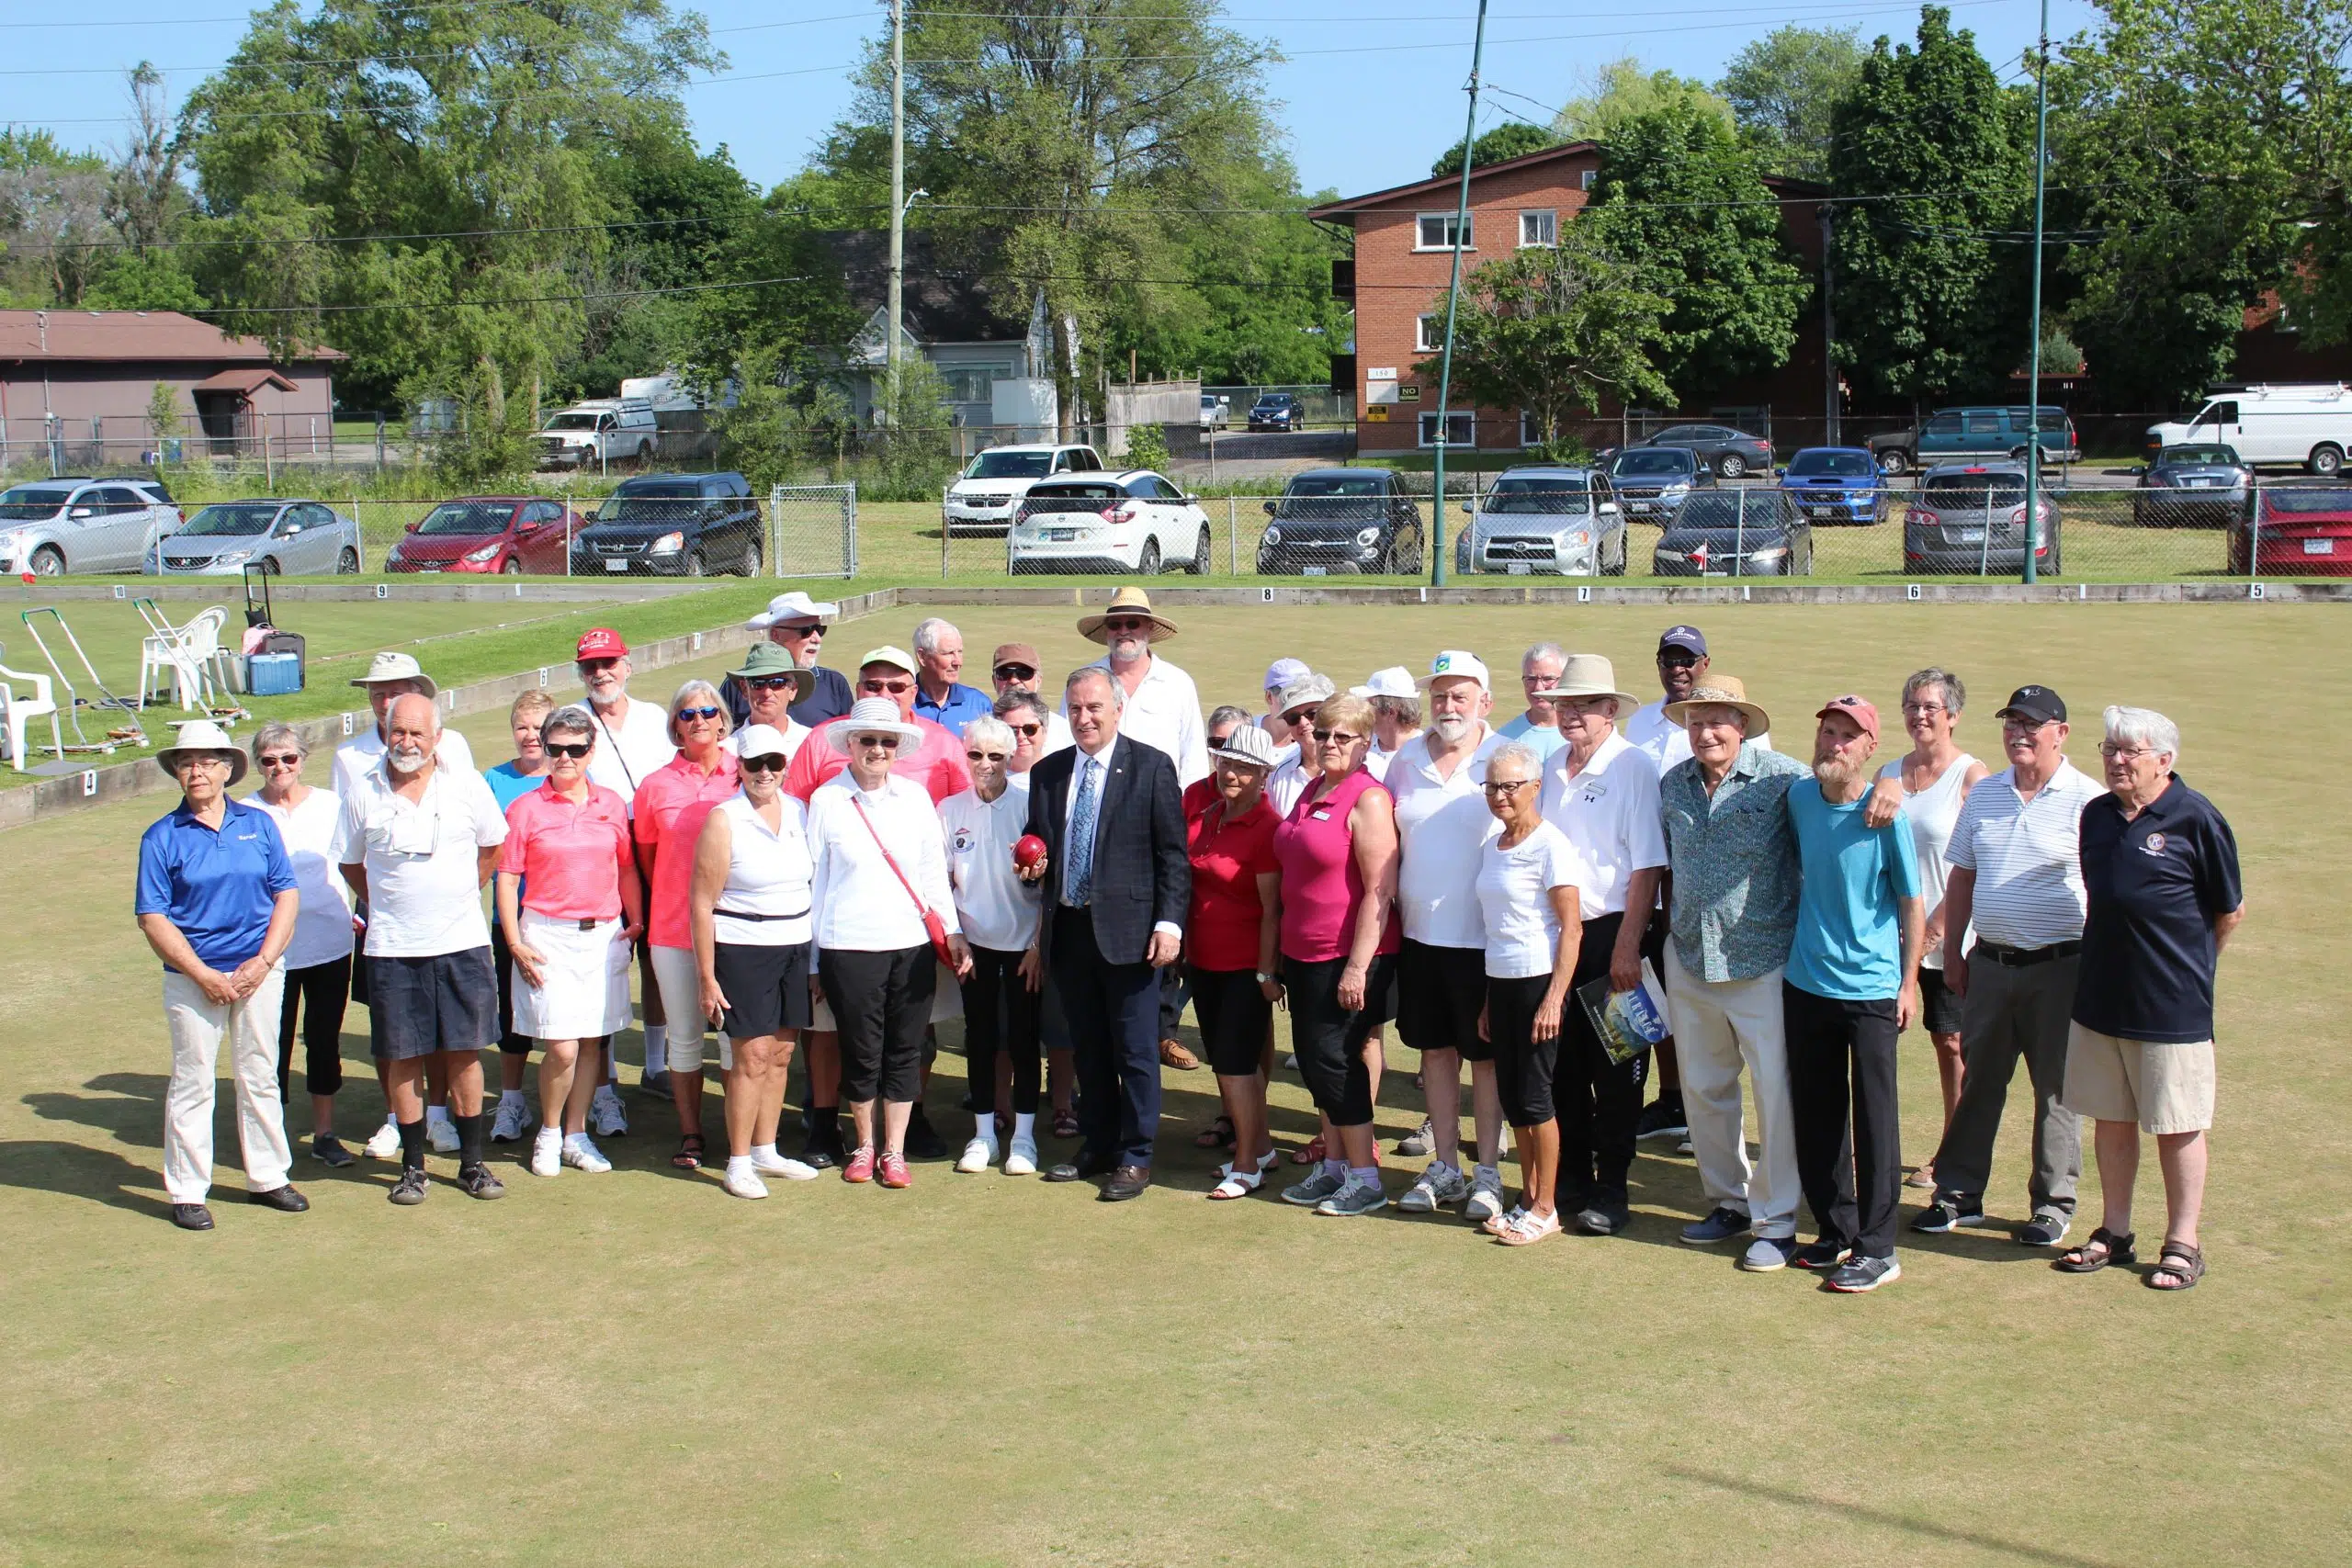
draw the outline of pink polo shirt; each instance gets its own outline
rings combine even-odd
[[[583,801],[567,799],[549,782],[517,796],[505,812],[509,832],[501,848],[498,870],[524,878],[519,906],[560,919],[611,919],[623,914],[619,890],[621,869],[632,863],[628,807],[617,792],[592,784]]]
[[[964,742],[952,732],[933,721],[918,716],[910,720],[923,733],[922,742],[913,748],[902,747],[891,768],[892,774],[924,786],[935,806],[972,786]],[[851,721],[842,716],[818,727],[794,756],[786,774],[785,791],[806,803],[811,799],[816,789],[847,767],[847,757],[831,744],[830,731]]]
[[[733,752],[721,750],[717,769],[707,774],[683,753],[650,775],[639,788],[635,801],[634,831],[639,843],[652,850],[652,874],[647,910],[647,941],[654,946],[690,950],[692,943],[688,905],[696,837],[711,806],[740,792],[739,766]]]

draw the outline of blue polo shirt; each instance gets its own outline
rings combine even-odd
[[[1900,994],[1902,977],[1901,921],[1897,898],[1919,897],[1920,884],[1915,844],[1906,816],[1900,808],[1889,827],[1872,829],[1863,820],[1868,793],[1847,806],[1826,803],[1817,779],[1807,775],[1789,786],[1786,798],[1802,874],[1794,935],[1785,973],[1787,983],[1812,994],[1839,1001],[1891,1000]]]
[[[960,739],[967,727],[977,718],[989,716],[993,710],[993,697],[973,687],[960,682],[952,683],[944,701],[935,702],[923,692],[919,682],[913,705],[916,716],[929,719],[948,729]]]
[[[2194,1043],[2212,1039],[2216,948],[2212,921],[2242,907],[2243,894],[2234,834],[2216,808],[2176,774],[2163,794],[2129,821],[2112,793],[2099,795],[2082,809],[2079,856],[2088,901],[2073,1019],[2087,1029],[2120,1038],[2156,1043]]]
[[[263,948],[277,894],[297,887],[295,874],[276,822],[262,809],[233,800],[227,803],[219,831],[201,822],[184,803],[146,829],[141,841],[135,903],[136,914],[163,913],[179,930],[203,964],[226,973],[257,955]]]

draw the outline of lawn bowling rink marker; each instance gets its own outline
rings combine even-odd
[[[121,584],[113,584],[111,588],[111,598],[119,601],[127,598],[127,588]]]
[[[81,773],[82,794],[85,798],[91,798],[96,796],[98,787],[98,774],[96,770],[85,770]]]
[[[374,588],[374,596],[379,600],[385,600],[389,598],[389,585],[379,581]]]
[[[348,737],[355,733],[354,715],[347,712],[341,716],[341,728],[344,736]]]
[[[1906,584],[1905,596],[1908,601],[1918,602],[1923,599],[1923,592],[1922,586],[1917,583]]]

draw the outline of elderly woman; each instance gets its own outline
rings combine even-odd
[[[936,810],[924,785],[894,775],[890,769],[900,749],[922,744],[925,731],[901,716],[898,703],[885,696],[861,698],[847,716],[823,728],[821,739],[845,757],[847,766],[812,792],[808,812],[820,984],[838,1022],[844,1095],[858,1143],[842,1167],[844,1181],[903,1189],[912,1184],[904,1152],[907,1125],[918,1090],[924,1037],[939,967],[930,933],[935,921],[958,976],[969,975],[973,963],[960,929]]]
[[[297,874],[269,813],[230,799],[228,792],[246,773],[246,757],[216,724],[200,720],[182,726],[175,744],[158,752],[156,761],[182,788],[182,803],[145,831],[140,846],[134,910],[142,934],[164,967],[163,997],[174,1058],[164,1102],[164,1174],[174,1224],[187,1230],[211,1230],[214,1223],[206,1202],[211,1176],[217,1061],[224,1038],[230,1046],[249,1201],[288,1212],[304,1212],[309,1203],[288,1179],[291,1158],[275,1076],[277,1022],[284,979],[283,958],[296,932],[300,901]]]
[[[305,1048],[305,1077],[313,1113],[312,1156],[331,1167],[348,1166],[355,1158],[334,1134],[333,1106],[342,1081],[341,1029],[349,997],[353,919],[349,893],[330,853],[341,806],[335,794],[300,782],[309,750],[293,726],[273,720],[256,732],[250,748],[264,786],[246,799],[275,819],[298,882],[301,903],[294,935],[285,955],[287,972],[278,1022],[277,1085],[281,1103],[289,1103],[291,1052],[300,1022]]]
[[[990,716],[971,720],[963,738],[974,786],[941,803],[938,812],[946,844],[950,883],[974,966],[962,987],[967,1061],[976,1127],[956,1168],[964,1172],[984,1171],[999,1160],[999,1118],[1010,1116],[1010,1141],[1002,1158],[1008,1175],[1035,1175],[1039,1151],[1035,1128],[1041,1077],[1039,1000],[1043,968],[1033,953],[1041,914],[1041,891],[1020,878],[1012,855],[1026,826],[1028,780],[1009,771],[1018,747],[1012,728]],[[1008,1067],[1009,1095],[999,1089],[999,1058]]]
[[[1204,1050],[1216,1077],[1234,1152],[1210,1198],[1233,1201],[1258,1190],[1277,1158],[1268,1128],[1264,1056],[1273,1006],[1280,998],[1281,868],[1273,842],[1281,822],[1264,792],[1277,755],[1268,732],[1246,722],[1230,726],[1211,752],[1216,795],[1189,817],[1187,833],[1193,887],[1184,937],[1189,982]]]
[[[705,1146],[701,1115],[706,1013],[702,1008],[698,968],[694,954],[689,907],[696,840],[712,807],[738,792],[740,778],[736,754],[725,745],[731,723],[716,685],[696,678],[679,686],[669,705],[668,734],[678,753],[638,785],[632,821],[639,869],[648,888],[646,931],[665,1026],[668,1081],[681,1126],[681,1144],[671,1163],[684,1171],[700,1168]]]
[[[513,1028],[511,958],[501,924],[492,922],[492,954],[499,996],[501,1096],[490,1134],[493,1143],[516,1142],[534,1127],[524,1086],[532,1040]],[[510,707],[510,728],[514,752],[513,759],[484,771],[483,777],[503,814],[518,798],[543,784],[548,763],[540,739],[540,728],[557,705],[545,690],[534,689],[519,694]]]
[[[1902,712],[1913,750],[1882,768],[1880,777],[1900,786],[1918,865],[1927,922],[1919,976],[1922,1022],[1933,1044],[1941,1086],[1944,1126],[1948,1127],[1960,1098],[1963,1076],[1961,999],[1944,986],[1945,930],[1941,905],[1949,869],[1945,855],[1963,799],[1988,773],[1986,765],[1960,748],[1952,737],[1965,702],[1965,689],[1958,676],[1931,666],[1909,676],[1902,692]],[[1934,1188],[1932,1160],[1906,1179],[1906,1186]],[[1951,932],[1955,948],[1966,942],[1966,932]]]
[[[1385,783],[1388,761],[1403,748],[1422,735],[1422,704],[1413,672],[1402,666],[1392,666],[1374,672],[1363,685],[1350,688],[1351,694],[1371,702],[1374,717],[1373,743],[1367,753],[1367,767]]]
[[[703,1015],[721,1029],[729,1155],[722,1184],[728,1194],[753,1201],[768,1196],[764,1174],[802,1181],[817,1177],[815,1167],[780,1155],[776,1140],[791,1056],[798,1036],[813,1023],[812,874],[803,804],[781,790],[790,742],[782,728],[756,722],[732,737],[741,769],[741,789],[709,810],[696,841],[689,907]],[[751,691],[755,713],[765,694],[754,684]]]
[[[1343,694],[1322,702],[1301,736],[1302,754],[1314,757],[1317,768],[1273,836],[1281,873],[1279,943],[1297,1060],[1321,1118],[1326,1158],[1306,1179],[1283,1190],[1285,1201],[1338,1217],[1368,1213],[1385,1206],[1374,1133],[1373,1073],[1366,1043],[1382,1021],[1401,933],[1395,902],[1399,856],[1392,797],[1363,765],[1374,727],[1371,707],[1363,699]]]
[[[585,706],[570,705],[551,713],[541,728],[548,778],[506,808],[508,834],[501,848],[494,897],[512,966],[513,1025],[516,1032],[543,1044],[540,1089],[541,1120],[529,1166],[536,1175],[553,1178],[567,1165],[594,1174],[612,1169],[588,1135],[586,1118],[596,1084],[596,1045],[628,1021],[628,964],[643,924],[641,889],[631,850],[628,807],[616,791],[590,782],[588,768],[599,728]]]
[[[1555,1201],[1562,1143],[1552,1094],[1566,1007],[1581,1005],[1569,995],[1581,943],[1581,866],[1566,833],[1544,817],[1541,800],[1543,765],[1534,747],[1513,740],[1489,755],[1483,785],[1487,805],[1502,829],[1482,841],[1476,889],[1484,934],[1487,998],[1479,1028],[1493,1047],[1505,1117],[1517,1133],[1523,1179],[1521,1203],[1486,1227],[1505,1245],[1524,1246],[1561,1232]]]
[[[2143,1132],[2155,1137],[2166,1202],[2166,1224],[2158,1261],[2143,1282],[2163,1292],[2192,1289],[2207,1271],[2198,1237],[2215,1097],[2213,998],[2218,957],[2245,912],[2233,829],[2211,802],[2174,774],[2180,741],[2175,723],[2151,709],[2109,705],[2100,751],[2109,792],[2083,808],[2079,853],[2087,903],[2062,1097],[2065,1108],[2092,1119],[2104,1206],[2101,1224],[2086,1241],[2054,1260],[2059,1270],[2082,1274],[2134,1260],[2133,1195]]]

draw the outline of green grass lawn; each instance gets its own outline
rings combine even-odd
[[[1210,1205],[1210,1156],[1190,1142],[1216,1110],[1208,1074],[1171,1074],[1156,1190],[1111,1209],[1075,1189],[922,1166],[905,1194],[819,1180],[752,1205],[668,1167],[673,1113],[637,1096],[614,1176],[533,1179],[501,1154],[509,1199],[478,1207],[444,1183],[418,1212],[386,1205],[389,1166],[297,1169],[315,1208],[293,1218],[239,1204],[232,1115],[221,1105],[217,1232],[191,1237],[168,1226],[158,1174],[165,1045],[153,966],[129,918],[133,843],[164,801],[125,802],[7,834],[0,886],[13,936],[0,957],[0,1232],[17,1239],[0,1287],[9,1462],[0,1466],[0,1563],[675,1562],[689,1557],[818,1563],[2322,1563],[2347,1558],[2346,1144],[2345,840],[2308,825],[2352,762],[2335,730],[2278,731],[2276,670],[2340,662],[2352,636],[2326,605],[1736,606],[1702,612],[1721,671],[1743,676],[1794,749],[1818,700],[1854,688],[1889,705],[1908,670],[1941,662],[1971,685],[1963,743],[1988,750],[2000,694],[2028,678],[2056,685],[2081,717],[2069,750],[2091,763],[2101,703],[2154,704],[2184,728],[2184,773],[2229,814],[2243,845],[2250,913],[2223,965],[2221,1115],[2204,1233],[2213,1273],[2188,1296],[2159,1296],[2121,1270],[2073,1280],[1994,1230],[1904,1241],[1905,1280],[1871,1298],[1829,1298],[1795,1272],[1754,1278],[1673,1236],[1702,1207],[1690,1161],[1644,1145],[1629,1235],[1503,1250],[1449,1219],[1331,1223],[1266,1200]],[[1538,637],[1609,653],[1639,690],[1664,613],[1589,607],[1189,610],[1167,654],[1193,671],[1204,700],[1252,702],[1265,663],[1291,653],[1344,680],[1459,644],[1504,668]],[[955,612],[978,661],[1000,639],[1035,640],[1056,671],[1094,652],[1062,608]],[[1939,1114],[1927,1042],[1915,1032],[1903,1049],[1905,1155],[1928,1153]],[[2004,1222],[2024,1218],[2027,1122],[2012,1105],[1988,1206]],[[930,1112],[952,1143],[966,1134],[959,1027],[947,1024]],[[381,1114],[355,1010],[341,1124],[357,1134]],[[1378,1117],[1386,1142],[1419,1120],[1410,1053],[1393,1048]],[[835,650],[908,640],[912,609],[842,626]],[[1279,1077],[1277,1133],[1295,1145],[1313,1122],[1296,1078]],[[504,754],[500,715],[462,721],[485,764]],[[2162,1225],[2152,1155],[2140,1189],[2143,1239]],[[1419,1162],[1389,1160],[1392,1193]]]

